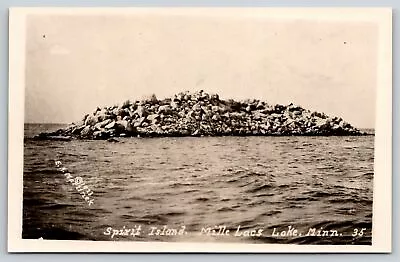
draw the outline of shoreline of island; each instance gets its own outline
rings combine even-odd
[[[33,139],[56,140],[87,139],[111,139],[119,137],[180,137],[193,136],[197,137],[204,136],[357,136],[374,135],[362,131],[345,122],[342,118],[329,116],[323,113],[308,110],[294,104],[284,105],[271,105],[266,102],[255,99],[249,99],[241,101],[236,101],[232,99],[224,100],[220,99],[218,94],[209,94],[202,90],[195,92],[181,92],[170,98],[158,100],[154,94],[145,99],[133,101],[128,100],[122,104],[109,107],[97,107],[95,111],[90,114],[86,114],[81,120],[66,127],[52,132],[42,132]]]

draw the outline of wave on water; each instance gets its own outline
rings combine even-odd
[[[133,138],[119,138],[122,143],[112,143],[101,140],[46,141],[24,140],[23,238],[38,239],[128,241],[179,241],[306,244],[333,245],[370,245],[372,241],[372,221],[374,136],[360,136],[356,137],[196,137],[139,139]],[[93,192],[94,204],[89,206],[78,187],[67,180],[64,172],[54,164],[59,160],[73,177],[80,177]],[[25,130],[28,137],[44,130],[60,128],[52,125],[27,125]],[[110,229],[131,228],[133,233],[139,226],[142,234],[125,236],[107,234]],[[280,234],[290,228],[303,234],[289,237]],[[318,231],[337,231],[340,236],[318,236]],[[157,235],[156,232],[176,232],[186,233],[182,235]],[[230,234],[217,234],[219,229]]]

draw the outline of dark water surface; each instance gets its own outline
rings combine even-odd
[[[24,173],[23,238],[143,241],[206,241],[256,243],[339,244],[371,244],[374,146],[374,136],[357,137],[198,137],[176,138],[118,138],[121,143],[112,143],[105,141],[38,141],[26,139],[24,143]],[[88,204],[73,184],[67,180],[64,172],[54,164],[58,159],[74,178],[81,177],[88,188],[93,191],[93,204]],[[25,136],[30,137],[44,130],[53,130],[60,127],[52,125],[25,125]],[[340,236],[306,236],[311,228],[337,231]],[[112,229],[136,229],[140,226],[140,235],[133,236],[130,230],[127,236],[112,235]],[[162,234],[163,226],[177,231],[185,226],[182,235],[156,235],[158,228]],[[297,236],[278,236],[271,234],[286,230],[290,226],[298,230]],[[219,235],[206,234],[207,229],[217,229],[222,228]],[[259,236],[246,236],[252,231]],[[163,234],[176,232],[166,230]]]

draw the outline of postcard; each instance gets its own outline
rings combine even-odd
[[[392,155],[392,10],[388,8],[224,8],[25,8],[10,8],[9,70],[8,252],[195,252],[214,253],[391,252]]]

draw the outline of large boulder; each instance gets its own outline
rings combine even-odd
[[[80,133],[81,137],[87,138],[90,137],[93,131],[90,126],[86,126]]]
[[[215,114],[212,116],[212,120],[217,121],[221,120],[221,116],[219,114]]]
[[[96,115],[98,119],[99,122],[102,122],[112,117],[111,116],[110,114],[109,116],[108,110],[103,108],[103,109],[97,112]]]
[[[211,108],[212,112],[214,112],[215,113],[220,111],[220,107],[218,106],[212,106]]]
[[[147,116],[147,120],[149,120],[149,121],[154,123],[158,121],[160,117],[159,114],[152,114]]]
[[[171,101],[170,105],[173,110],[176,110],[179,106],[177,102],[173,101]]]
[[[103,127],[106,129],[110,129],[114,128],[116,122],[115,121],[111,121],[111,122]]]
[[[76,126],[72,131],[71,129],[71,134],[75,135],[79,135],[81,132],[86,126],[83,124],[84,125]]]
[[[162,114],[167,115],[172,113],[172,109],[170,105],[163,105],[159,107],[158,110],[158,114]]]
[[[219,100],[219,95],[217,94],[212,94],[211,93],[210,100],[214,102],[218,102]]]
[[[135,129],[131,124],[129,121],[125,120],[122,120],[115,122],[114,130],[115,130],[117,134],[132,135],[130,134],[134,133]]]
[[[201,111],[201,107],[200,103],[196,103],[196,104],[192,106],[192,110],[197,112]]]
[[[95,129],[99,130],[103,128],[112,122],[112,120],[111,119],[107,119],[103,121],[96,124],[95,124],[94,128],[95,126]]]
[[[85,126],[93,126],[99,122],[98,116],[90,115],[86,118],[84,125],[85,123]]]
[[[121,133],[125,133],[127,130],[128,125],[128,121],[124,120],[120,120],[115,123],[115,127],[114,127],[116,131],[119,131]]]
[[[264,119],[266,117],[265,114],[264,114],[260,111],[253,111],[253,120],[258,120],[256,121]]]
[[[133,126],[136,127],[141,127],[144,122],[146,118],[144,117],[140,117],[142,118],[139,118],[133,121]]]
[[[138,106],[135,112],[134,113],[138,115],[139,115],[140,118],[145,117],[149,114],[148,113],[145,107],[143,106]]]
[[[93,132],[93,138],[96,139],[105,139],[109,137],[108,133],[103,130],[101,130]]]

